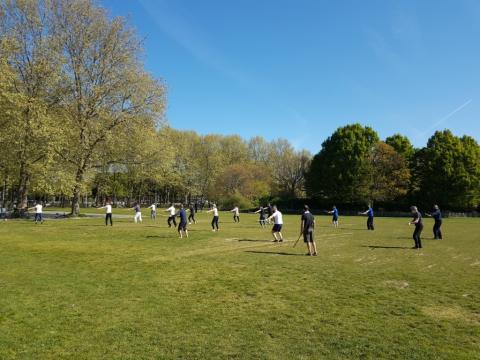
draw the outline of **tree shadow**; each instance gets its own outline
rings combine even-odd
[[[304,256],[306,255],[293,253],[279,252],[263,251],[247,250],[244,252],[251,253],[260,254],[275,255],[294,256]]]
[[[361,247],[366,247],[372,249],[411,249],[411,247],[393,246],[385,246],[367,245],[361,245]]]

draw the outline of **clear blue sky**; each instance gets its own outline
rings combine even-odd
[[[424,146],[428,138],[435,130],[448,128],[458,135],[468,134],[480,140],[480,1],[474,0],[366,0],[362,1],[282,0],[132,0],[128,1],[102,0],[102,4],[114,15],[128,16],[141,37],[145,38],[145,63],[148,70],[165,80],[168,87],[168,121],[174,128],[195,130],[200,133],[241,134],[245,139],[259,134],[270,140],[279,137],[288,138],[296,148],[305,148],[316,153],[325,139],[338,127],[349,123],[358,122],[375,128],[382,138],[397,132],[407,135],[416,147]]]

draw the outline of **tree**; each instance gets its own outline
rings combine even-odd
[[[407,137],[400,134],[395,134],[386,138],[385,143],[393,148],[398,154],[402,155],[405,159],[410,160],[414,156],[415,150],[409,139]]]
[[[371,202],[376,201],[389,201],[397,199],[401,196],[406,195],[409,188],[410,172],[407,161],[403,156],[396,152],[393,147],[383,142],[378,142],[375,147],[371,155],[371,168],[372,180],[369,197]]]
[[[339,128],[322,144],[322,149],[318,154],[314,156],[310,169],[307,175],[307,192],[309,196],[326,198],[337,201],[353,202],[358,201],[366,201],[368,196],[368,190],[371,186],[370,165],[371,154],[375,145],[379,140],[377,133],[369,127],[364,127],[359,124],[354,124]]]
[[[478,144],[473,138],[466,136],[460,138],[455,136],[448,130],[436,132],[428,141],[426,148],[420,150],[414,160],[414,172],[417,198],[425,205],[429,206],[436,203],[443,207],[466,208],[474,208],[478,206],[480,199],[480,149]]]
[[[10,112],[8,138],[8,146],[15,160],[14,169],[17,181],[16,192],[16,200],[17,208],[24,208],[27,204],[27,197],[32,176],[41,177],[42,173],[37,170],[44,167],[44,163],[52,153],[52,139],[57,128],[55,118],[55,108],[58,103],[57,89],[60,80],[59,73],[61,64],[55,41],[55,37],[52,33],[52,21],[51,10],[45,1],[3,1],[0,5],[0,21],[2,33],[2,40],[0,46],[0,57],[7,62],[14,75],[11,79],[15,93],[15,109]]]
[[[164,87],[143,70],[143,65],[140,61],[141,45],[133,31],[122,18],[109,19],[105,11],[89,0],[55,2],[54,15],[55,29],[64,59],[61,93],[62,114],[64,118],[64,134],[63,141],[59,142],[56,151],[61,158],[70,164],[75,177],[71,210],[74,215],[79,214],[79,199],[86,180],[87,173],[101,160],[99,156],[102,148],[116,145],[116,138],[119,133],[127,132],[136,127],[148,127],[162,118],[164,107]]]

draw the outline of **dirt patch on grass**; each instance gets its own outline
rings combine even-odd
[[[445,306],[432,306],[428,307],[423,307],[422,312],[426,315],[433,318],[441,320],[458,320],[471,323],[480,324],[480,314],[471,313],[464,309],[458,306],[453,306],[449,307]]]

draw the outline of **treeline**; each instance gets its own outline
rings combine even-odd
[[[430,205],[434,203],[453,210],[472,210],[479,207],[480,189],[480,150],[475,140],[469,136],[457,137],[447,131],[434,133],[424,149],[414,149],[406,136],[394,135],[382,141],[373,129],[356,124],[340,128],[323,143],[320,152],[314,156],[305,150],[296,151],[286,139],[267,141],[259,136],[246,141],[238,136],[204,135],[170,128],[164,119],[166,91],[163,81],[154,78],[143,68],[141,42],[123,18],[109,18],[103,9],[90,0],[22,1],[0,1],[0,164],[2,204],[22,210],[30,199],[67,201],[76,215],[82,203],[99,203],[110,197],[115,203],[188,201],[215,201],[226,207],[236,204],[245,209],[270,201],[296,204],[305,201],[322,207],[335,203],[347,207],[362,206],[369,202],[385,208],[400,208],[412,203]]]

